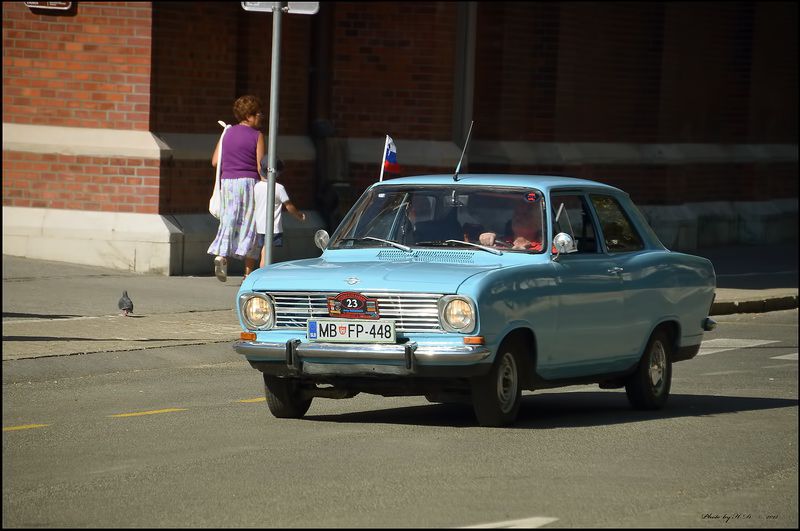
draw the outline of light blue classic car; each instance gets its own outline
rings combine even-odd
[[[602,388],[624,388],[634,408],[661,409],[669,396],[673,363],[695,357],[705,333],[716,325],[708,316],[714,296],[715,274],[712,264],[704,258],[666,250],[625,191],[593,181],[553,176],[503,175],[430,175],[392,179],[369,186],[331,237],[318,231],[317,243],[324,251],[319,258],[278,263],[255,271],[245,279],[238,293],[238,313],[244,333],[233,347],[263,374],[268,407],[275,417],[302,418],[315,397],[348,398],[362,392],[387,396],[423,395],[433,402],[471,402],[480,426],[500,426],[515,422],[523,391],[597,382]]]

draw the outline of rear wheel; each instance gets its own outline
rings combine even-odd
[[[671,361],[672,351],[668,334],[662,330],[658,330],[651,336],[636,372],[626,381],[626,393],[631,404],[635,409],[652,410],[661,409],[665,404],[668,398],[671,385],[672,365]]]
[[[304,398],[298,379],[282,378],[266,375],[263,375],[265,386],[266,402],[271,413],[278,418],[300,418],[306,413],[310,406],[312,401],[312,397]]]
[[[502,426],[511,424],[516,420],[521,402],[521,378],[520,369],[521,351],[516,345],[510,344],[501,348],[490,371],[487,375],[475,378],[472,382],[472,393],[473,407],[478,421],[481,426]]]

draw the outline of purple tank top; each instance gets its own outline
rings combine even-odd
[[[222,156],[221,179],[231,179],[247,177],[259,180],[256,157],[256,153],[259,131],[246,125],[235,125],[228,129],[223,139],[222,150]]]

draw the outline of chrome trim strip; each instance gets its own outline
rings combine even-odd
[[[396,361],[405,362],[405,344],[338,344],[318,343],[298,343],[294,349],[294,355],[300,358],[355,360]],[[455,345],[451,346],[433,345],[418,345],[413,355],[418,363],[426,364],[449,363],[478,363],[488,358],[492,352],[484,345]],[[240,354],[264,360],[277,361],[286,361],[286,343],[236,341],[232,347]]]

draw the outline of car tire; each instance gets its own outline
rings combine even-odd
[[[311,404],[313,397],[304,398],[299,383],[298,379],[280,378],[263,374],[267,406],[272,414],[277,418],[301,418],[308,410]]]
[[[472,396],[473,408],[478,422],[481,426],[492,427],[504,426],[511,424],[516,420],[521,404],[522,376],[520,370],[522,366],[520,348],[514,344],[508,344],[501,347],[489,373],[483,376],[474,378],[472,382]]]
[[[654,410],[661,409],[666,403],[670,393],[672,370],[672,349],[668,334],[663,330],[657,330],[650,338],[635,373],[626,381],[626,393],[631,404],[635,409],[646,410]]]

